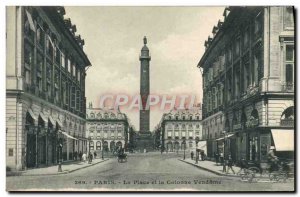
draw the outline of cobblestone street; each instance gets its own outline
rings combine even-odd
[[[246,183],[241,181],[239,177],[234,177],[220,176],[204,170],[199,169],[195,167],[178,160],[180,158],[174,154],[146,153],[148,154],[134,154],[128,156],[128,162],[124,163],[118,163],[116,158],[112,158],[105,162],[67,174],[61,175],[37,176],[21,176],[7,177],[7,190],[13,191],[18,190],[77,190],[100,191],[112,189],[121,191],[146,190],[152,190],[152,189],[164,191],[168,190],[211,191],[279,191],[293,191],[294,183],[290,181],[286,183]]]

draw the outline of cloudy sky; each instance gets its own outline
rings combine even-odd
[[[71,18],[72,23],[77,26],[77,33],[81,35],[85,42],[84,50],[93,65],[87,70],[86,89],[87,102],[93,102],[93,107],[99,107],[99,97],[106,94],[125,94],[131,97],[139,94],[140,70],[139,54],[143,44],[143,37],[147,36],[149,49],[151,54],[150,71],[150,91],[152,94],[165,95],[176,95],[187,94],[197,96],[197,101],[201,103],[202,95],[201,71],[197,68],[197,64],[204,52],[204,42],[211,33],[213,26],[216,25],[219,19],[223,20],[222,14],[225,7],[66,7],[66,17]],[[162,114],[168,110],[162,111],[157,108],[151,111],[150,126],[151,130],[158,124],[161,118]],[[139,115],[138,111],[127,110],[129,109],[123,106],[122,111],[126,113],[137,130],[139,129]]]

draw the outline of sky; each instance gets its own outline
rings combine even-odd
[[[129,99],[139,94],[140,84],[140,64],[139,57],[141,49],[143,46],[143,36],[147,37],[151,58],[150,65],[150,94],[174,96],[187,95],[193,95],[197,97],[196,103],[202,102],[202,78],[201,73],[197,65],[205,50],[204,43],[208,36],[212,36],[211,32],[214,25],[217,25],[218,20],[223,20],[223,15],[224,7],[106,7],[71,7],[65,6],[66,13],[65,18],[71,18],[71,22],[77,26],[77,32],[85,41],[84,50],[90,60],[92,66],[87,69],[86,90],[87,104],[93,101],[93,107],[100,107],[99,101],[101,96],[109,94],[115,95],[120,94],[128,95]],[[163,114],[171,109],[162,110],[158,107],[151,109],[150,115],[150,127],[151,132],[159,122]],[[127,114],[131,122],[137,131],[139,130],[139,111],[135,110],[131,110],[125,106],[120,110]]]

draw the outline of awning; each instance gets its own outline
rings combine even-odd
[[[199,141],[198,144],[198,148],[200,149],[204,149],[205,148],[206,150],[207,142],[205,141]]]
[[[284,129],[273,129],[271,130],[273,138],[275,145],[276,151],[294,151],[294,130]]]
[[[62,134],[71,139],[78,140],[78,139],[72,136],[65,132],[61,132]]]
[[[28,112],[32,118],[33,118],[36,122],[37,118],[34,113],[31,109],[28,109]]]
[[[56,123],[50,115],[49,117],[48,117],[52,125],[55,126],[56,124]]]
[[[42,113],[39,114],[39,115],[46,124],[48,121],[48,120],[44,114]]]
[[[206,155],[207,153],[207,142],[205,141],[200,141],[199,140],[197,149],[199,149],[203,150]]]
[[[230,134],[226,135],[226,138],[229,138],[234,136],[234,134]],[[217,141],[224,140],[224,137],[222,137],[217,139],[215,140]]]

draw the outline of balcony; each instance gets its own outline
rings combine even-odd
[[[293,83],[289,83],[289,84],[282,85],[282,91],[285,92],[294,92],[294,84]]]
[[[288,127],[294,127],[294,119],[282,119],[280,123],[281,126]]]

